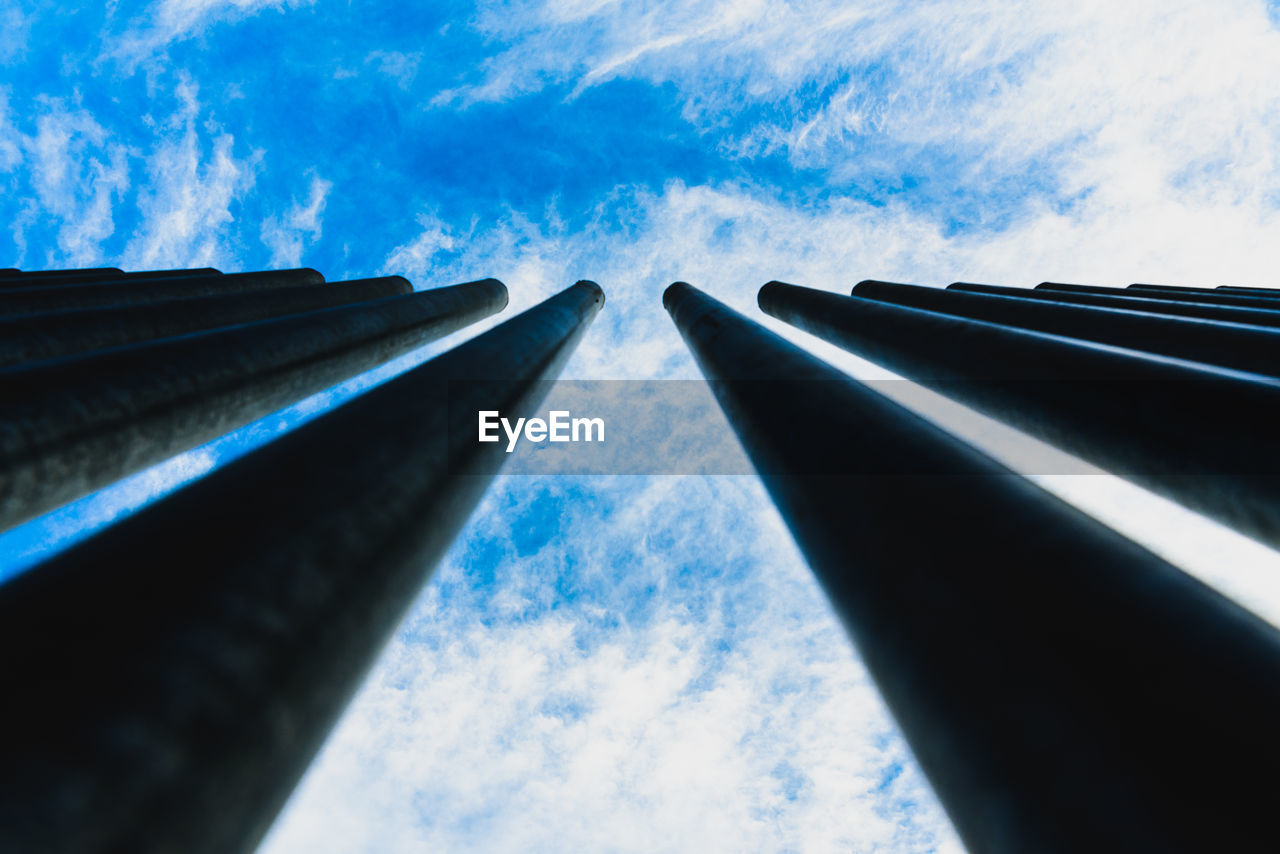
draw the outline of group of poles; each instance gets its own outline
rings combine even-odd
[[[971,852],[1276,851],[1273,811],[1280,798],[1280,631],[938,427],[685,283],[673,284],[662,300]],[[0,851],[250,851],[258,842],[386,640],[476,504],[502,459],[499,446],[475,441],[476,411],[531,416],[605,298],[595,283],[581,282],[194,481],[0,585],[0,670],[9,689],[0,718]],[[138,273],[103,269],[0,275],[0,528],[17,524],[505,308],[506,288],[493,279],[417,292],[401,277],[327,283],[313,269],[233,274],[208,269]],[[1280,410],[1280,292],[1243,289],[918,287],[863,281],[850,297],[771,281],[757,295],[762,310],[1272,544],[1280,543],[1271,429]]]

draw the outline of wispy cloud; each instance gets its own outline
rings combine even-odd
[[[201,110],[196,83],[182,77],[174,91],[181,105],[160,133],[158,145],[146,158],[147,188],[139,192],[137,205],[142,221],[123,252],[127,265],[140,269],[208,265],[226,257],[225,243],[229,238],[235,218],[232,207],[252,187],[262,152],[236,157],[234,137],[210,123],[199,121]]]
[[[268,10],[285,11],[310,6],[314,0],[156,0],[141,17],[130,22],[130,26],[112,40],[114,44],[110,55],[132,67],[161,53],[170,44],[201,36],[218,24],[239,22]]]
[[[115,231],[113,212],[118,201],[130,189],[128,152],[89,112],[58,99],[39,98],[40,113],[35,120],[35,132],[0,146],[0,154],[13,168],[21,158],[33,197],[29,197],[14,227],[15,243],[25,247],[27,230],[34,226],[45,229],[55,228],[57,252],[50,247],[23,259],[26,264],[43,265],[57,257],[73,264],[93,261],[101,256],[101,244]]]
[[[437,97],[439,103],[510,99],[552,85],[569,85],[574,93],[619,77],[675,86],[687,118],[710,144],[748,158],[779,151],[798,166],[826,171],[840,184],[901,180],[905,172],[926,183],[961,169],[954,182],[970,191],[1010,177],[1031,191],[1069,200],[1106,186],[1148,200],[1170,188],[1186,193],[1276,198],[1280,99],[1272,83],[1280,72],[1280,37],[1262,4],[1248,0],[1171,8],[1161,3],[1012,6],[996,3],[958,4],[941,0],[907,6],[871,0],[854,3],[735,3],[707,0],[696,3],[484,3],[473,25],[496,45],[476,80]]]
[[[519,851],[960,851],[873,689],[754,479],[635,479],[538,481],[512,477],[498,483],[344,720],[264,851],[454,850]],[[572,500],[556,529],[545,529],[534,496]],[[601,537],[600,514],[612,521]]]
[[[322,234],[322,219],[328,194],[333,183],[313,175],[311,180],[308,198],[304,201],[294,200],[287,213],[282,216],[270,216],[262,224],[261,239],[271,250],[271,265],[281,267],[299,267],[303,253],[307,247],[320,239]]]

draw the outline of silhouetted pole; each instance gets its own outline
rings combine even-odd
[[[954,823],[972,854],[1078,854],[1085,851],[1184,852],[1266,850],[1275,840],[1272,806],[1280,796],[1280,782],[1250,772],[1280,762],[1280,632],[1169,564],[989,459],[958,439],[833,369],[684,283],[674,284],[664,293],[665,304],[815,574],[821,583]],[[842,470],[841,477],[806,474]]]
[[[12,526],[267,414],[502,309],[507,304],[507,289],[495,279],[289,316],[0,371],[0,528]]]
[[[99,279],[115,276],[125,275],[125,271],[115,267],[103,267],[101,268],[70,268],[63,270],[49,270],[25,271],[14,268],[7,268],[3,273],[3,277],[8,280],[14,280],[27,279],[36,281],[63,278]]]
[[[1201,288],[1147,284],[1138,283],[1127,286],[1126,290],[1157,293],[1161,294],[1170,293],[1199,293],[1209,295],[1222,295],[1240,291],[1246,295],[1267,298],[1273,298],[1280,297],[1280,293],[1266,289],[1242,289],[1231,286],[1216,286],[1212,288]]]
[[[283,288],[210,297],[168,300],[138,305],[0,317],[0,367],[63,356],[352,303],[411,293],[413,285],[401,276],[392,276],[291,288]]]
[[[216,268],[205,267],[200,268],[126,272],[111,268],[105,271],[45,271],[41,273],[19,274],[0,278],[0,291],[18,288],[37,286],[47,287],[68,284],[110,284],[157,279],[192,278],[222,275]]]
[[[1176,286],[1156,284],[1137,283],[1133,283],[1126,286],[1126,289],[1176,292],[1199,291],[1207,290],[1210,291],[1216,290],[1217,286],[1213,288],[1206,288],[1191,286]]]
[[[324,284],[324,277],[311,267],[298,269],[189,277],[183,276],[168,278],[31,287],[0,291],[0,315],[8,315],[140,304],[168,299],[218,295],[276,288]]]
[[[1052,283],[1042,283],[1034,287],[1038,290],[1077,293],[1090,293],[1115,296],[1140,296],[1144,298],[1171,301],[1206,303],[1275,310],[1280,306],[1273,298],[1262,296],[1229,293],[1213,289],[1200,289],[1180,288],[1172,290],[1150,290],[1135,288],[1124,288]]]
[[[0,662],[7,686],[0,751],[0,849],[9,852],[181,852],[219,854],[252,850],[413,599],[468,517],[504,456],[502,445],[476,443],[478,410],[497,410],[512,418],[531,416],[604,299],[598,286],[582,282],[501,325],[317,418],[0,586]]]
[[[1274,376],[1280,371],[1280,331],[1245,324],[1190,318],[1164,316],[1106,307],[1051,304],[1010,297],[865,280],[854,287],[852,296],[1087,340]]]
[[[1260,296],[1267,296],[1280,297],[1280,289],[1263,287],[1225,286],[1218,286],[1214,289],[1226,293],[1254,294]]]
[[[1273,309],[1265,309],[1196,302],[1182,302],[1147,298],[1136,295],[1109,295],[1041,290],[967,283],[952,283],[946,289],[968,293],[990,294],[1051,303],[1062,303],[1127,309],[1148,313],[1192,317],[1280,328],[1280,305]]]
[[[1048,334],[772,282],[759,290],[759,306],[770,314],[974,408],[1273,545],[1280,545],[1280,462],[1274,453],[1275,412],[1280,412],[1280,380]],[[1215,441],[1207,437],[1221,436],[1229,424],[1230,441]]]

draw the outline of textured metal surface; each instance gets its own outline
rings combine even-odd
[[[40,281],[64,278],[99,279],[110,276],[124,275],[124,271],[119,268],[111,267],[101,268],[72,268],[61,270],[24,271],[16,268],[8,268],[0,273],[0,277],[7,281],[13,281],[26,279]]]
[[[1280,297],[1280,289],[1275,288],[1259,287],[1229,286],[1217,286],[1214,290],[1230,293],[1255,294],[1261,296],[1269,296]]]
[[[764,482],[967,845],[973,854],[1078,854],[1085,851],[1180,852],[1274,850],[1273,809],[1280,782],[1250,772],[1280,761],[1280,632],[1175,568],[939,429],[685,284],[668,288],[663,301],[702,368],[745,449],[762,471]],[[843,470],[870,469],[885,457],[921,463],[935,476],[801,477],[776,472],[814,471],[819,460]],[[818,383],[827,394],[806,393]]]
[[[115,268],[87,271],[46,271],[38,273],[23,273],[19,271],[9,276],[0,276],[0,291],[35,286],[55,286],[65,284],[85,284],[118,283],[156,279],[191,278],[221,275],[221,271],[214,268],[201,268],[124,272]]]
[[[1280,292],[1266,289],[1238,288],[1231,286],[1216,286],[1212,288],[1202,288],[1135,283],[1127,286],[1126,290],[1148,292],[1156,294],[1177,293],[1201,293],[1211,295],[1228,295],[1234,292],[1265,298],[1273,298],[1280,297]]]
[[[228,854],[252,849],[425,580],[481,496],[491,477],[471,474],[482,456],[503,453],[499,445],[475,442],[476,410],[489,409],[529,416],[557,373],[604,300],[597,285],[581,282],[521,315],[384,384],[232,463],[0,587],[0,667],[6,675],[5,730],[0,739],[0,849],[14,854],[104,851]]]
[[[238,324],[307,311],[412,292],[412,286],[404,277],[395,276],[200,298],[169,300],[133,306],[100,308],[0,317],[0,367]]]
[[[165,278],[38,286],[0,291],[0,315],[7,315],[140,304],[161,300],[215,295],[287,287],[324,284],[324,277],[316,270],[308,268],[286,270],[214,275],[195,277],[180,276]]]
[[[1135,293],[1122,293],[1114,295],[1043,290],[969,283],[954,283],[947,286],[947,290],[1013,297],[1044,302],[1119,308],[1148,313],[1209,319],[1271,327],[1280,327],[1280,305],[1273,308],[1258,308],[1202,302],[1185,302],[1148,298]]]
[[[1183,288],[1154,290],[1138,288],[1118,288],[1098,286],[1052,283],[1041,283],[1034,288],[1038,290],[1077,293],[1090,293],[1115,296],[1139,296],[1144,298],[1171,301],[1206,303],[1267,309],[1275,309],[1280,306],[1274,298],[1250,294],[1233,293],[1215,289],[1199,289]]]
[[[186,450],[497,311],[507,304],[506,288],[496,280],[488,280],[300,314],[14,368],[0,370],[0,527],[14,525],[181,451]]]
[[[766,313],[799,327],[1074,454],[1272,544],[1280,546],[1280,459],[1273,453],[1276,415],[1280,410],[1280,381],[1100,344],[772,282],[759,291],[759,305]],[[1205,441],[1230,429],[1231,441]]]
[[[1163,316],[1108,307],[1052,304],[1003,296],[866,280],[853,288],[853,296],[1081,339],[1089,340],[1274,376],[1280,373],[1280,330],[1207,319]]]

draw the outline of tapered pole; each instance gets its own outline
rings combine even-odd
[[[1083,339],[1273,376],[1280,372],[1280,331],[1251,325],[1196,318],[1172,317],[1109,307],[1051,304],[1004,296],[865,280],[854,287],[852,296],[1064,336]]]
[[[103,270],[61,271],[46,271],[35,273],[16,273],[10,276],[0,276],[0,291],[37,286],[56,286],[66,284],[110,284],[157,279],[192,278],[222,275],[216,268],[197,268],[126,272],[111,267]]]
[[[413,285],[401,276],[394,276],[208,297],[166,300],[147,304],[0,317],[0,366],[8,366],[249,322],[324,308],[411,293]]]
[[[14,525],[215,437],[496,312],[507,304],[506,288],[495,279],[299,314],[0,371],[0,527]]]
[[[36,286],[0,291],[0,315],[8,315],[141,304],[168,299],[208,296],[284,287],[293,287],[324,284],[324,277],[311,267],[287,270],[211,275],[194,277],[180,276],[169,278]]]
[[[1130,290],[1157,294],[1176,293],[1199,293],[1207,295],[1226,295],[1236,292],[1251,296],[1274,299],[1280,296],[1280,292],[1270,291],[1266,289],[1237,288],[1230,286],[1216,286],[1212,288],[1202,288],[1135,283],[1127,286],[1126,290]]]
[[[80,278],[88,280],[124,275],[124,271],[115,267],[103,267],[101,268],[70,268],[62,270],[51,270],[25,271],[15,268],[7,268],[0,272],[0,277],[10,281],[21,280],[31,280],[42,281],[60,278]]]
[[[1231,293],[1214,289],[1203,289],[1181,288],[1162,290],[1154,290],[1138,288],[1117,288],[1098,286],[1052,283],[1041,283],[1035,289],[1055,292],[1088,293],[1116,296],[1139,296],[1145,298],[1172,301],[1206,303],[1266,309],[1276,309],[1280,306],[1274,298],[1262,296]]]
[[[790,530],[849,633],[947,811],[972,854],[1076,854],[1083,851],[1262,851],[1275,842],[1270,805],[1280,794],[1280,782],[1250,772],[1280,760],[1280,633],[1169,564],[1006,469],[939,428],[827,366],[686,284],[676,283],[663,299]]]
[[[476,443],[477,411],[493,409],[513,418],[531,415],[604,300],[596,284],[583,282],[231,463],[0,587],[0,660],[8,687],[0,745],[0,848],[8,852],[245,852],[256,844],[388,637],[480,498],[503,454],[500,445]]]
[[[1280,461],[1272,452],[1276,412],[1280,412],[1280,380],[1063,337],[772,282],[759,290],[759,306],[766,312],[1033,435],[1273,545],[1280,545]],[[1230,424],[1231,441],[1212,440]]]
[[[1280,289],[1273,287],[1259,287],[1227,286],[1218,286],[1214,289],[1226,293],[1231,293],[1252,294],[1260,296],[1267,296],[1280,297]]]
[[[1119,308],[1149,313],[1209,319],[1271,327],[1280,327],[1280,305],[1273,308],[1259,308],[1198,302],[1183,302],[1150,298],[1124,293],[1116,295],[1053,291],[969,283],[952,283],[946,289],[969,293],[989,294],[1045,302]]]

